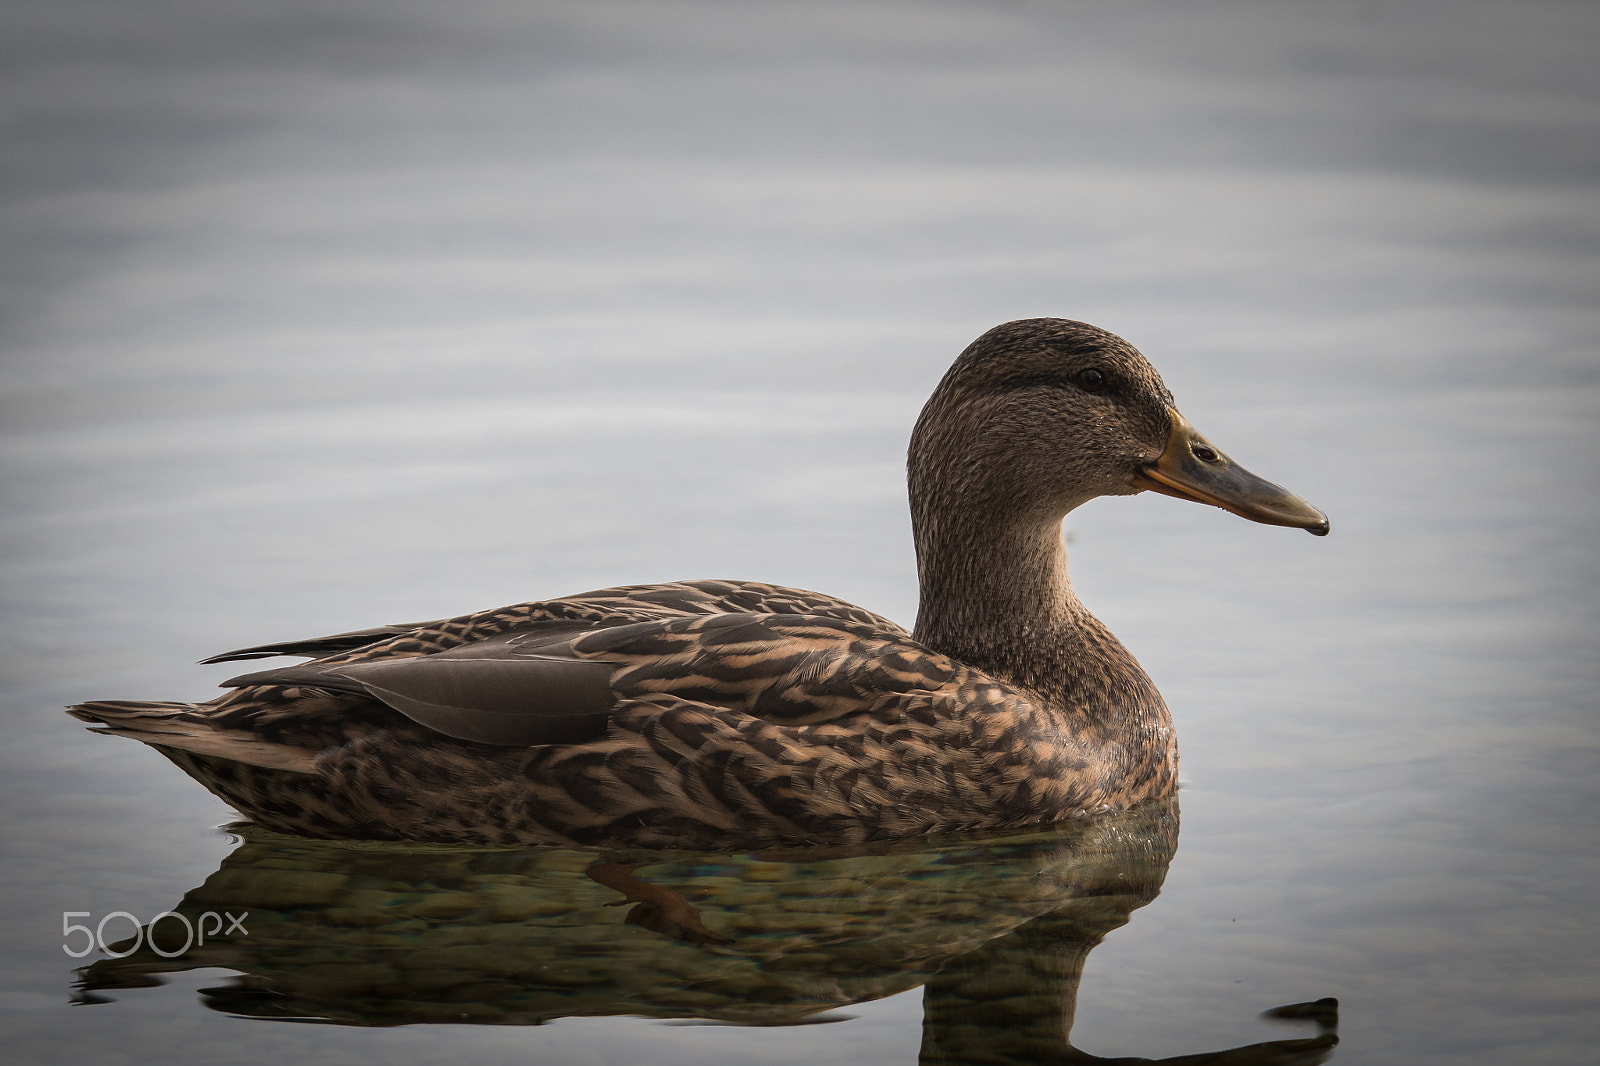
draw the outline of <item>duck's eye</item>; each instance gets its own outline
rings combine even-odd
[[[1087,368],[1077,372],[1074,376],[1074,380],[1078,386],[1088,392],[1094,393],[1102,391],[1106,384],[1106,377],[1100,370],[1093,368]]]

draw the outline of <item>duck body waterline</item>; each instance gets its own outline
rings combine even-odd
[[[820,594],[752,582],[700,581],[609,589],[456,617],[247,649],[208,661],[299,655],[313,661],[233,678],[229,693],[207,704],[97,701],[69,709],[103,731],[152,745],[249,819],[273,829],[323,837],[501,845],[551,843],[665,848],[855,843],[871,839],[1059,821],[1170,794],[1176,783],[1177,750],[1167,706],[1137,661],[1079,602],[1068,579],[1060,520],[1088,498],[1151,490],[1225,508],[1253,520],[1327,532],[1327,519],[1301,499],[1236,467],[1182,420],[1154,369],[1126,341],[1081,322],[1035,318],[998,326],[973,343],[949,369],[913,431],[907,467],[922,600],[914,633],[857,606]]]

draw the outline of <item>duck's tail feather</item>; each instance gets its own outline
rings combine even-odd
[[[302,773],[317,773],[314,763],[315,752],[305,748],[268,741],[248,731],[220,728],[211,722],[204,706],[186,703],[129,701],[93,701],[68,707],[68,713],[81,720],[95,724],[95,732],[134,739],[162,750],[174,749],[269,769]]]

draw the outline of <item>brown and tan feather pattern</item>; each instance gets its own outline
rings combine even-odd
[[[812,842],[851,843],[874,838],[1062,820],[1169,794],[1175,784],[1177,752],[1165,703],[1133,657],[1078,601],[1068,580],[1058,524],[1068,509],[1094,496],[1137,492],[1136,474],[1161,458],[1175,423],[1160,378],[1127,342],[1085,324],[1044,318],[999,326],[966,350],[927,405],[912,437],[910,483],[923,599],[915,634],[862,608],[820,594],[754,582],[698,581],[610,589],[439,620],[243,649],[210,662],[305,654],[313,661],[240,676],[228,694],[208,704],[90,702],[70,709],[105,732],[147,742],[258,824],[313,836],[502,844],[559,843],[710,847]]]

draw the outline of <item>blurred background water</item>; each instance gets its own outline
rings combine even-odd
[[[994,323],[1035,314],[1082,318],[1124,335],[1158,365],[1192,423],[1245,464],[1325,508],[1335,530],[1325,541],[1150,495],[1092,503],[1066,521],[1080,594],[1141,658],[1173,706],[1183,752],[1183,835],[1161,893],[1087,961],[1073,1042],[1095,1053],[1162,1057],[1282,1037],[1254,1015],[1291,1000],[1341,999],[1339,1063],[1584,1062],[1596,1006],[1596,558],[1600,244],[1600,8],[1562,0],[804,3],[146,2],[8,0],[0,9],[0,314],[5,622],[1,1030],[16,1061],[425,1061],[912,1062],[918,1053],[919,991],[851,1007],[852,1020],[783,1031],[673,1026],[640,1018],[363,1030],[234,1019],[194,1002],[205,975],[72,1008],[59,912],[158,914],[212,874],[230,850],[227,809],[150,751],[88,735],[59,706],[90,697],[202,699],[235,668],[188,665],[222,649],[641,581],[730,576],[819,588],[910,623],[917,593],[902,480],[903,444],[920,404],[959,349]]]

